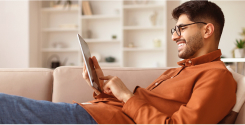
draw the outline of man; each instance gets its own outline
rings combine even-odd
[[[4,94],[0,94],[1,105],[0,112],[0,122],[3,123],[108,123],[138,123],[136,124],[145,123],[149,124],[152,123],[156,124],[161,123],[186,123],[191,124],[206,123],[219,123],[231,110],[235,103],[236,97],[236,83],[231,74],[226,68],[223,62],[220,61],[221,51],[217,49],[224,24],[224,17],[220,8],[212,2],[202,1],[189,1],[174,9],[172,15],[177,21],[176,25],[171,31],[173,40],[178,46],[178,57],[185,59],[177,63],[182,67],[168,70],[145,89],[138,87],[135,88],[134,93],[130,92],[124,84],[118,77],[112,76],[104,76],[95,57],[92,58],[103,91],[99,91],[95,90],[94,97],[96,99],[85,104],[79,104],[53,103],[45,101],[38,101]],[[88,83],[88,74],[84,66],[83,76]]]
[[[100,92],[96,91],[94,96],[96,100],[91,101],[91,105],[80,105],[99,123],[147,123],[161,124],[168,123],[175,123],[173,124],[184,123],[192,124],[203,123],[205,124],[210,123],[219,123],[231,110],[235,103],[236,97],[236,83],[222,61],[220,61],[221,52],[218,47],[224,24],[224,16],[220,8],[214,3],[206,1],[189,1],[174,9],[172,14],[177,23],[175,27],[171,30],[172,36],[172,40],[176,42],[178,46],[178,56],[184,60],[177,63],[182,67],[168,70],[163,74],[149,86],[145,89],[138,87],[135,88],[134,93],[131,93],[119,78],[111,76],[104,76],[95,58],[93,58],[93,61],[98,74],[101,80],[107,80],[104,84],[102,83],[104,91]],[[88,78],[85,66],[84,69],[84,77],[88,82]],[[109,113],[106,115],[102,115],[105,113]]]

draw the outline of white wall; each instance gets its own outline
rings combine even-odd
[[[29,13],[28,5],[28,1],[0,1],[0,68],[21,68],[28,67],[29,65],[29,47],[28,20],[28,11]]]
[[[0,68],[21,68],[36,67],[39,65],[38,50],[38,25],[38,16],[38,2],[36,1],[22,0],[21,1],[17,0],[0,0],[0,56]]]
[[[244,5],[245,7],[245,1],[213,1],[219,6],[220,6],[224,14],[225,18],[225,24],[219,47],[221,49],[222,53],[225,57],[232,57],[232,51],[235,47],[235,43],[234,45],[236,39],[241,39],[242,37],[240,34],[242,31],[243,26],[245,29],[245,16],[244,14],[245,10]]]

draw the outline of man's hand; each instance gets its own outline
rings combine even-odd
[[[90,87],[92,87],[92,88],[97,95],[101,94],[99,93],[101,92],[95,89],[95,88],[91,86],[89,79],[88,73],[87,70],[85,63],[84,62],[83,69],[83,77],[86,81]],[[93,56],[92,59],[96,73],[98,78],[103,77],[104,76],[102,71],[98,63],[97,59]],[[100,87],[101,88],[103,88],[104,80],[100,80],[99,78]]]
[[[106,76],[102,77],[99,77],[99,79],[104,80],[108,80],[105,82],[104,89],[104,93],[112,95],[113,94],[117,99],[126,103],[128,100],[130,98],[135,95],[125,86],[125,85],[118,77],[114,76],[115,77],[111,76]]]

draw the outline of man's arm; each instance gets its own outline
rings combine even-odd
[[[157,111],[159,110],[149,104],[143,99],[141,99],[136,96],[131,97],[125,104],[122,110],[138,124],[166,124],[170,123],[177,124],[184,124],[213,123],[217,123],[223,119],[231,110],[235,103],[236,99],[236,83],[233,78],[231,74],[227,70],[215,69],[214,70],[210,70],[202,73],[197,81],[194,86],[192,95],[188,103],[185,105],[180,106],[179,110],[175,112],[172,116],[168,116],[163,112]],[[164,108],[172,108],[170,107],[161,107]]]

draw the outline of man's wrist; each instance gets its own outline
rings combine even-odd
[[[124,97],[123,101],[125,104],[130,98],[134,96],[134,94],[132,93],[128,93],[130,94],[126,94],[125,99]]]

